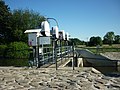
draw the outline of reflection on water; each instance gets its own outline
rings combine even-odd
[[[19,59],[11,59],[13,58],[9,59],[11,58],[7,59],[0,58],[0,66],[15,66],[19,67],[28,66],[28,59],[27,58]]]

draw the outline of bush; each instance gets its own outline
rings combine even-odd
[[[29,48],[27,44],[23,42],[13,42],[8,45],[7,53],[7,57],[12,58],[28,58],[29,54],[28,48]]]
[[[7,45],[0,45],[0,57],[4,58],[6,54]]]

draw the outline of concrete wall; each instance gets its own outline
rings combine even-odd
[[[91,52],[87,50],[76,50],[78,54],[80,54],[83,59],[83,66],[89,66],[87,65],[98,66],[117,66],[117,61],[113,60],[111,60],[105,57],[100,55],[96,55]]]
[[[117,69],[119,73],[120,71],[120,61],[118,61],[117,64]]]

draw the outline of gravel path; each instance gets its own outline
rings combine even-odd
[[[27,68],[23,68],[5,67],[0,67],[0,90],[120,90],[120,74],[118,77],[114,77],[106,76],[100,73],[96,73],[92,71],[92,68],[75,68],[74,72],[72,69],[73,68],[59,68],[56,72],[55,68],[41,68],[37,69],[33,68],[31,69]]]

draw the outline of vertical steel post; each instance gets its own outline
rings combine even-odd
[[[56,40],[54,44],[55,46],[55,58],[56,70],[58,69],[57,64],[57,42]]]
[[[60,52],[61,54],[60,53],[61,62],[62,64],[62,41],[60,39]]]
[[[53,53],[52,51],[53,55],[53,64],[54,62],[54,56],[55,50],[54,52],[55,47],[54,40],[52,42]]]
[[[35,57],[36,55],[35,59],[36,57],[35,61],[36,59],[35,63],[37,68],[38,66],[37,62],[38,64],[38,46],[36,46],[36,51],[35,49],[36,54]]]
[[[37,62],[37,67],[39,68],[40,67],[39,54],[39,37],[37,37],[37,59],[38,57]]]
[[[34,59],[33,62],[33,66],[35,66],[36,62],[36,46],[33,46],[33,55]]]
[[[43,64],[45,64],[44,57],[44,47],[42,43],[42,58]]]
[[[72,46],[73,52],[73,63],[72,61],[73,65],[73,71],[74,69],[74,53],[75,55],[74,50],[74,42],[73,44],[73,48]]]

